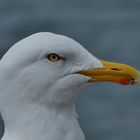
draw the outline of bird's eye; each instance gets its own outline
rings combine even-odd
[[[52,62],[59,62],[57,61],[64,59],[62,57],[57,54],[53,53],[51,55],[50,53],[47,57],[48,60]]]

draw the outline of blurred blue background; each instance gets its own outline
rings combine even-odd
[[[140,0],[21,0],[0,0],[0,56],[2,56],[14,43],[27,36],[36,32],[47,31],[65,35],[75,39],[96,56],[102,59],[126,63],[131,65],[140,70]],[[107,83],[100,84],[98,83],[83,92],[77,102],[77,109],[80,117],[79,120],[87,140],[140,140],[140,87],[125,87],[118,85]],[[3,132],[3,123],[1,123],[0,127],[1,136]]]

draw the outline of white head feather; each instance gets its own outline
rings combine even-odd
[[[56,140],[63,139],[63,137],[58,138],[58,135],[52,134],[54,130],[52,130],[49,134],[46,129],[49,127],[45,122],[45,117],[51,123],[47,115],[50,114],[53,116],[49,111],[50,108],[67,108],[62,114],[70,114],[68,112],[74,112],[73,106],[75,99],[79,93],[79,92],[87,83],[90,78],[79,74],[75,74],[75,72],[85,69],[94,68],[99,68],[104,67],[97,58],[92,55],[86,50],[78,43],[72,39],[64,36],[43,32],[45,33],[38,33],[30,36],[24,39],[12,46],[4,56],[0,62],[0,88],[1,92],[0,97],[0,108],[5,124],[6,131],[3,140],[16,140],[29,139],[31,140],[36,138],[37,139],[36,135],[40,133],[44,136],[37,137],[41,140],[46,140],[47,137],[50,140]],[[66,59],[56,62],[51,62],[45,57],[52,53],[58,54]],[[32,129],[30,133],[25,133],[26,137],[24,137],[24,132],[23,127],[27,127],[28,123],[31,130]],[[80,140],[85,138],[82,136],[77,137],[72,135],[73,140]],[[37,122],[35,124],[31,123],[33,119]],[[73,124],[73,117],[70,117],[70,120]],[[74,127],[78,130],[79,127],[76,122],[77,127]],[[43,119],[43,123],[39,117],[39,115]],[[39,130],[36,130],[35,127],[39,127]],[[10,135],[11,139],[6,137]],[[17,135],[15,131],[19,131]],[[68,138],[65,140],[72,140]],[[35,120],[37,118],[40,120]],[[40,127],[40,122],[42,124]]]

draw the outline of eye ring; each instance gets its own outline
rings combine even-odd
[[[61,60],[63,60],[63,56],[62,58],[60,55],[53,53],[51,55],[50,53],[47,57],[48,60],[52,62],[57,62]]]

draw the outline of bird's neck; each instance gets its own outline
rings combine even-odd
[[[80,140],[84,140],[84,137],[80,128],[78,122],[76,118],[76,114],[73,105],[58,106],[54,106],[48,107],[42,105],[36,104],[27,104],[19,107],[17,104],[16,106],[12,106],[12,105],[3,112],[2,115],[5,125],[5,132],[4,136],[2,140],[52,140]]]

